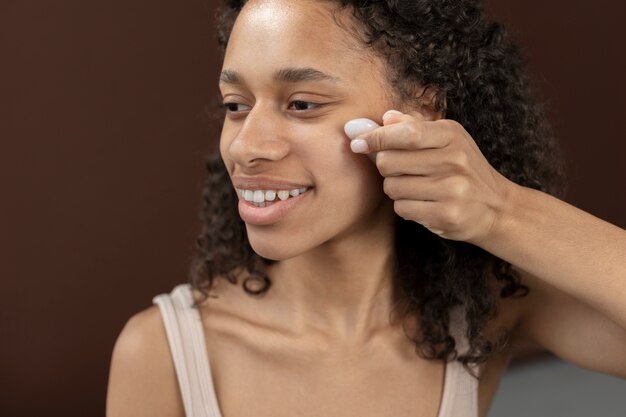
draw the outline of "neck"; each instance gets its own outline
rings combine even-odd
[[[393,318],[395,297],[394,284],[395,254],[393,220],[393,215],[347,238],[330,241],[302,255],[276,263],[268,267],[267,271],[273,283],[266,300],[268,306],[274,307],[281,324],[299,335],[315,333],[329,339],[350,342],[365,342],[380,330],[388,329]]]

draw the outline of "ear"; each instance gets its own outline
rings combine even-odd
[[[438,90],[432,86],[427,86],[425,87],[420,87],[416,89],[416,102],[412,110],[412,112],[420,113],[424,120],[433,121],[445,118],[444,110],[436,111],[436,101]],[[445,101],[444,103],[444,108],[445,110]]]

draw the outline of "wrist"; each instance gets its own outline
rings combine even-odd
[[[492,206],[492,216],[486,230],[480,237],[469,242],[491,252],[493,248],[497,247],[503,243],[503,239],[509,239],[514,230],[514,224],[525,199],[531,198],[527,193],[532,190],[517,184],[503,177],[503,187],[502,185],[501,197],[498,202]]]

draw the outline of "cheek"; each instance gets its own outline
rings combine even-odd
[[[317,170],[326,170],[337,171],[343,169],[349,170],[349,167],[355,163],[354,155],[351,151],[349,145],[349,140],[345,135],[343,131],[343,122],[341,118],[334,116],[331,120],[313,125],[304,125],[291,129],[290,133],[292,145],[292,153],[296,154],[296,157]]]
[[[350,150],[348,138],[336,137],[336,141],[329,143],[324,143],[324,146],[316,150],[315,155],[311,152],[306,164],[311,167],[315,182],[322,197],[336,209],[345,208],[346,210],[340,210],[336,213],[341,217],[340,213],[353,215],[362,208],[366,210],[379,201],[384,195],[382,186],[383,180],[375,166],[366,156],[354,153]]]
[[[349,140],[343,132],[343,125],[338,123],[336,127],[325,131],[321,129],[315,134],[302,132],[292,147],[292,156],[312,173],[314,183],[326,194],[328,192],[342,194],[358,199],[382,193],[382,180],[375,166],[365,155],[355,154],[350,149]]]

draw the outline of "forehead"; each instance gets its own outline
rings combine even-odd
[[[250,0],[238,16],[232,31],[226,51],[224,62],[224,68],[251,69],[258,71],[279,67],[313,67],[332,72],[350,70],[354,71],[357,61],[372,61],[371,51],[358,41],[353,30],[355,23],[348,10],[338,8],[333,2],[316,0]]]

